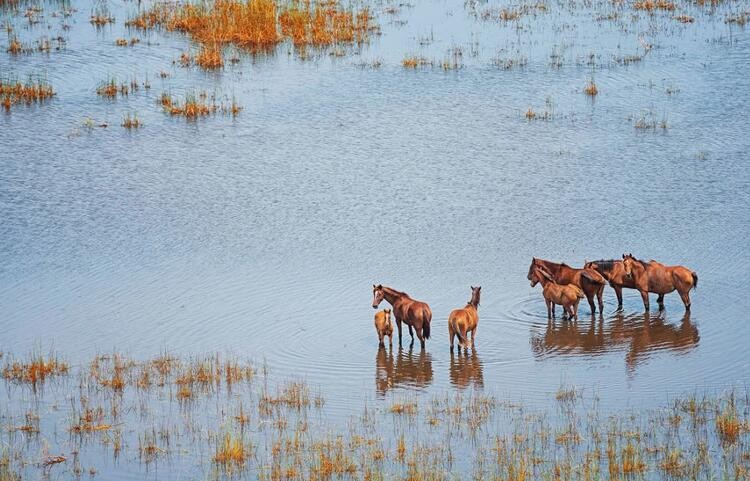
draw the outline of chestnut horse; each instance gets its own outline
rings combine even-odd
[[[555,314],[555,305],[561,305],[563,309],[563,319],[567,313],[569,319],[578,319],[577,313],[579,301],[584,297],[582,290],[573,284],[562,285],[555,282],[549,272],[542,268],[536,267],[532,274],[531,287],[535,287],[537,283],[541,283],[543,288],[543,295],[548,313],[548,319],[554,318]]]
[[[698,277],[695,272],[683,266],[667,266],[653,260],[646,262],[636,259],[630,254],[623,254],[623,266],[626,276],[632,277],[636,288],[641,294],[646,312],[650,309],[648,292],[658,293],[659,308],[663,309],[663,301],[664,295],[677,290],[685,306],[686,311],[690,310],[691,303],[689,293],[692,288],[697,287]]]
[[[636,288],[633,278],[627,276],[621,260],[613,259],[609,260],[600,260],[589,262],[585,262],[584,269],[592,269],[600,273],[609,283],[615,292],[617,297],[618,305],[617,309],[621,311],[623,302],[622,291],[623,288],[637,289]],[[663,303],[663,296],[660,296],[660,303]]]
[[[478,313],[478,308],[480,301],[481,287],[475,287],[471,286],[472,293],[471,298],[467,304],[463,309],[456,309],[451,312],[448,319],[448,326],[451,352],[453,350],[454,344],[454,338],[457,336],[459,340],[459,348],[467,348],[468,332],[471,332],[471,346],[473,349],[475,340],[479,316]]]
[[[402,322],[408,326],[410,335],[413,343],[414,339],[414,335],[412,331],[412,326],[420,341],[422,349],[425,347],[425,340],[430,338],[430,325],[432,314],[430,308],[426,303],[412,299],[409,295],[386,286],[378,285],[373,285],[373,298],[372,307],[376,309],[384,298],[393,308],[393,314],[395,318],[399,336],[399,345],[401,345],[402,335]]]
[[[604,286],[607,282],[602,275],[593,269],[579,269],[573,268],[563,263],[561,264],[555,263],[534,257],[529,268],[527,279],[531,282],[534,269],[540,267],[546,270],[551,276],[554,282],[561,285],[572,284],[581,289],[588,301],[593,316],[596,311],[594,300],[594,296],[598,298],[599,312],[603,313],[603,302],[602,298]]]

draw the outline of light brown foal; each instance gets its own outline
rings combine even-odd
[[[459,339],[458,349],[462,348],[467,349],[468,333],[471,332],[471,347],[474,348],[476,333],[479,317],[478,312],[478,308],[480,301],[481,287],[475,287],[471,286],[472,293],[471,298],[464,308],[453,310],[450,314],[448,320],[448,326],[451,352],[453,349],[455,336]]]

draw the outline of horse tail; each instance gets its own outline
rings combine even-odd
[[[457,322],[456,321],[456,316],[455,318],[452,312],[449,318],[449,322],[452,329],[456,336],[458,337],[460,346],[465,344],[465,339],[461,332],[461,330]]]
[[[577,286],[573,285],[576,291],[576,295],[578,299],[581,299],[585,297],[584,293],[582,290],[582,289]]]
[[[693,289],[697,289],[698,281],[698,276],[696,272],[692,271],[691,271],[693,282]]]
[[[423,331],[423,335],[425,339],[430,339],[430,334],[431,312],[429,306],[428,308],[423,309],[422,313],[423,317],[423,323],[422,327]]]

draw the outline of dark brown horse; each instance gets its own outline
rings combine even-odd
[[[410,335],[413,343],[414,340],[413,327],[419,339],[423,349],[425,346],[425,340],[430,338],[430,325],[432,314],[430,308],[426,303],[412,299],[408,294],[382,285],[373,285],[373,298],[372,307],[376,309],[383,299],[392,305],[393,309],[392,311],[396,321],[399,337],[399,345],[401,345],[402,335],[402,322],[408,326]]]
[[[697,287],[698,277],[695,272],[683,266],[667,266],[653,260],[646,262],[637,259],[630,254],[623,254],[623,266],[626,276],[632,277],[636,288],[641,294],[646,312],[650,308],[648,295],[650,291],[659,295],[657,302],[662,310],[664,295],[677,290],[685,306],[686,311],[690,310],[691,303],[689,293],[692,288]]]
[[[596,308],[594,302],[594,295],[598,300],[599,310],[601,314],[603,310],[603,302],[602,297],[604,286],[607,282],[602,275],[593,269],[579,269],[573,268],[563,263],[561,264],[537,258],[533,258],[526,278],[531,282],[535,267],[541,267],[547,271],[552,277],[555,283],[563,285],[572,284],[581,289],[588,301],[593,316],[596,312]]]
[[[609,283],[615,292],[618,300],[618,310],[621,310],[623,301],[622,290],[624,288],[636,289],[633,278],[626,275],[622,260],[612,259],[610,260],[598,260],[590,262],[585,262],[584,269],[593,269],[600,273]],[[663,301],[663,296],[660,297]]]

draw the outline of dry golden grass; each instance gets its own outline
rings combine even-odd
[[[122,127],[129,129],[137,129],[143,126],[142,122],[138,119],[137,114],[131,115],[129,112],[123,119]],[[149,371],[144,370],[138,380],[137,385],[139,388],[143,389],[147,388],[150,384],[150,376]]]
[[[232,465],[243,465],[249,457],[249,451],[242,439],[229,433],[225,433],[225,434],[217,446],[213,459],[215,463],[227,466]]]
[[[224,63],[216,59],[222,44],[232,44],[255,51],[274,47],[286,38],[298,47],[313,46],[317,47],[366,41],[374,27],[373,20],[367,8],[358,11],[344,9],[335,1],[328,0],[295,2],[281,5],[275,0],[215,0],[198,3],[174,4],[158,4],[125,23],[134,28],[146,29],[160,26],[171,31],[180,31],[188,34],[196,41],[205,45],[203,53],[206,57],[205,65],[198,61],[205,68],[218,68]]]
[[[120,83],[119,85],[116,79],[113,78],[109,80],[101,83],[97,88],[96,93],[101,96],[112,99],[116,99],[118,95],[122,96],[126,96],[130,94],[130,89],[126,83]]]
[[[734,403],[730,400],[721,413],[717,414],[715,421],[716,429],[719,436],[722,441],[732,443],[736,441],[744,428],[744,424],[739,418]]]
[[[676,4],[667,0],[638,0],[633,5],[636,10],[643,10],[651,12],[655,10],[672,11],[676,10]]]
[[[685,24],[689,23],[693,23],[695,21],[694,17],[687,15],[682,14],[684,15],[679,15],[674,17],[674,19],[681,23],[685,23]]]
[[[28,362],[15,361],[9,363],[3,368],[2,377],[8,381],[26,383],[34,385],[41,384],[48,378],[65,375],[69,370],[68,364],[53,357],[46,359],[42,355],[33,356]],[[49,94],[45,91],[40,93],[36,91],[38,86],[17,84],[9,87],[0,83],[0,95],[6,99],[10,96],[19,98],[26,102],[35,101],[42,96],[52,96],[51,89]]]
[[[598,93],[599,92],[597,87],[594,81],[592,80],[591,80],[584,89],[584,92],[588,95],[592,97],[595,97]]]
[[[406,56],[402,61],[402,67],[409,69],[415,69],[419,67],[432,66],[432,62],[428,59],[424,57],[418,56]]]
[[[204,69],[209,70],[222,68],[224,65],[221,49],[215,45],[204,46],[195,58],[195,62]]]

